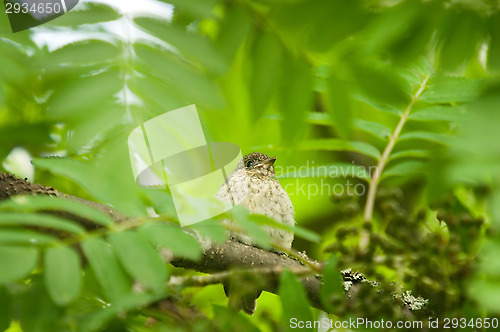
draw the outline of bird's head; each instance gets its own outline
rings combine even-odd
[[[276,157],[271,157],[262,153],[254,152],[244,156],[240,162],[237,168],[244,168],[249,175],[265,176],[272,177],[275,175],[274,167],[274,162],[276,161]]]

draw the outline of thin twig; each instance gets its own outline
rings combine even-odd
[[[377,190],[381,175],[389,160],[390,155],[397,141],[414,105],[418,100],[425,89],[430,76],[427,75],[416,92],[413,96],[409,104],[401,115],[399,122],[387,145],[384,150],[382,155],[372,176],[368,191],[364,214],[364,219],[366,223],[370,223],[372,218],[373,211]]]

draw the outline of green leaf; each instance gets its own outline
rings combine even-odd
[[[351,151],[358,152],[365,155],[372,157],[375,159],[379,159],[381,155],[378,149],[371,145],[367,143],[354,141],[346,141],[338,139],[312,139],[303,141],[299,146],[299,150],[309,151],[313,150],[338,151]]]
[[[219,243],[223,243],[228,239],[229,235],[225,227],[222,226],[219,220],[215,219],[209,219],[204,221],[187,226],[192,229],[196,232],[199,237],[208,239],[212,242]]]
[[[335,308],[332,305],[332,298],[335,297],[339,300],[343,299],[344,293],[343,279],[340,272],[337,267],[337,263],[338,259],[337,256],[332,256],[327,262],[323,270],[323,282],[320,289],[320,295],[321,301],[330,311],[334,311]]]
[[[456,107],[444,106],[435,106],[420,110],[411,114],[409,118],[412,120],[427,121],[449,121],[454,122],[462,120],[465,112],[465,108],[460,106]]]
[[[136,231],[125,231],[109,235],[109,240],[118,257],[126,270],[133,278],[141,283],[151,290],[157,290],[161,288],[167,277],[167,272],[165,264],[159,255],[147,240],[146,238]]]
[[[253,216],[249,215],[248,218],[235,218],[235,224],[241,228],[246,236],[250,237],[257,247],[270,251],[271,247],[271,238],[268,232],[256,222]]]
[[[61,306],[66,305],[74,300],[80,293],[81,281],[80,260],[79,256],[74,249],[64,246],[59,246],[47,249],[45,253],[44,270],[45,283],[47,291],[55,303]]]
[[[283,74],[281,79],[279,96],[280,100],[279,104],[283,117],[281,125],[282,140],[288,144],[293,144],[303,137],[305,126],[304,120],[308,111],[311,110],[313,93],[312,86],[313,81],[312,68],[309,64],[299,58],[295,58],[285,57],[283,63]]]
[[[359,129],[366,132],[371,134],[384,140],[387,140],[392,134],[391,130],[387,127],[386,126],[376,122],[363,120],[359,119],[355,119],[354,122],[354,126]]]
[[[264,113],[279,82],[280,68],[282,61],[282,50],[278,40],[274,36],[265,33],[255,35],[255,38],[252,53],[250,56],[252,69],[250,75],[249,89],[253,111],[252,114],[255,121]]]
[[[381,179],[383,179],[394,176],[408,176],[417,173],[421,173],[424,165],[424,163],[419,161],[404,161],[386,169],[382,174]]]
[[[24,195],[22,196],[15,196],[10,199],[0,203],[0,211],[6,211],[11,210],[23,212],[31,212],[44,210],[47,211],[53,210],[62,211],[66,211],[86,219],[91,220],[97,224],[104,226],[110,226],[114,224],[113,219],[107,215],[91,207],[77,201],[69,198],[41,196],[28,196]]]
[[[332,73],[328,81],[328,103],[329,113],[332,121],[335,125],[336,130],[341,138],[346,139],[351,138],[352,117],[351,113],[350,96],[350,91],[346,88],[346,84],[339,79]]]
[[[310,167],[298,167],[299,170],[277,175],[277,179],[286,178],[325,178],[350,177],[362,179],[367,181],[370,179],[370,175],[366,168],[362,166],[357,165],[348,163],[333,163],[331,164],[314,166]]]
[[[147,293],[133,293],[119,300],[119,302],[100,308],[89,315],[86,318],[78,327],[78,331],[86,332],[105,331],[124,331],[128,325],[120,319],[126,312],[135,311],[139,308],[144,308],[154,302],[165,298],[167,294],[161,294],[159,295]],[[113,319],[119,320],[120,323],[115,325],[105,326]],[[130,318],[138,317],[130,313]],[[154,331],[149,326],[145,330]],[[144,330],[138,329],[139,332]]]
[[[200,106],[205,106],[218,109],[223,107],[224,103],[219,92],[213,83],[213,81],[208,79],[203,73],[188,64],[180,58],[175,56],[170,52],[139,43],[134,43],[134,53],[141,59],[143,68],[138,68],[144,75],[148,76],[152,74],[157,77],[171,83],[190,97],[186,100],[194,101],[201,104]]]
[[[454,12],[450,11],[445,15],[440,31],[442,33],[437,35],[441,42],[440,51],[439,65],[445,70],[452,71],[466,63],[475,55],[476,50],[483,41],[483,20],[480,14],[473,10],[462,10]],[[460,25],[455,23],[460,21]]]
[[[237,51],[248,35],[251,28],[251,20],[248,13],[244,9],[239,6],[230,6],[226,8],[226,14],[221,19],[219,27],[219,33],[215,42],[215,47],[228,64],[232,63]],[[196,5],[200,5],[198,1]]]
[[[177,9],[179,9],[195,17],[199,18],[203,18],[210,17],[213,11],[219,0],[206,0],[201,2],[196,0],[160,0],[163,2],[173,5]]]
[[[148,17],[136,17],[133,22],[153,36],[165,41],[180,51],[188,57],[197,61],[210,71],[217,73],[221,73],[225,71],[228,66],[222,59],[214,48],[212,43],[208,39],[196,34],[189,32],[183,27],[176,26],[169,23],[163,19],[159,19]]]
[[[0,212],[0,226],[24,225],[42,227],[64,231],[81,235],[85,233],[85,230],[80,226],[63,218],[47,214],[22,213],[10,212]]]
[[[368,100],[370,104],[373,103],[378,105],[382,104],[388,106],[383,106],[381,110],[393,110],[393,108],[401,110],[408,104],[410,100],[408,84],[399,76],[397,74],[395,70],[391,70],[385,65],[381,65],[377,63],[366,63],[356,65],[352,68],[354,77],[357,77],[357,85],[360,90],[359,92],[364,100]]]
[[[122,16],[114,10],[113,7],[104,4],[89,2],[82,2],[69,12],[45,24],[59,26],[74,26],[86,24],[90,24],[111,21],[116,20]]]
[[[489,70],[497,74],[500,73],[500,13],[498,12],[489,17],[489,29],[490,41],[488,49],[487,65]]]
[[[432,79],[428,88],[421,96],[419,100],[429,103],[445,103],[466,102],[470,102],[478,97],[484,82],[482,79],[474,79],[459,77],[436,77]]]
[[[310,305],[305,292],[303,286],[294,274],[286,270],[281,274],[280,283],[278,291],[283,309],[283,317],[281,321],[285,323],[285,330],[290,331],[296,331],[291,326],[292,319],[296,319],[296,321],[313,321],[313,316],[310,307]],[[307,329],[312,331],[314,329]]]
[[[6,331],[9,327],[11,323],[12,317],[12,302],[11,297],[6,288],[2,286],[0,286],[0,330],[2,331]]]
[[[414,149],[416,150],[404,150],[392,153],[389,159],[390,161],[395,160],[401,158],[428,158],[430,154],[428,150],[420,150]]]
[[[131,293],[131,281],[116,257],[110,245],[101,238],[88,238],[82,242],[82,250],[90,264],[93,272],[107,297],[113,301],[122,299]]]
[[[176,225],[149,223],[151,224],[142,225],[138,231],[147,236],[152,243],[159,247],[171,250],[175,258],[184,258],[197,261],[201,258],[201,248],[199,243],[194,237],[187,233],[180,227]]]
[[[68,318],[68,316],[65,317],[62,308],[59,308],[51,299],[44,286],[41,276],[36,275],[31,278],[29,285],[25,291],[19,294],[16,294],[16,303],[18,304],[16,307],[16,320],[19,320],[20,325],[22,332],[41,332],[59,330],[62,324],[60,323],[64,318]]]
[[[144,213],[144,206],[137,192],[138,188],[131,174],[129,178],[130,166],[124,165],[117,163],[117,158],[123,158],[123,161],[129,162],[129,157],[125,154],[123,150],[119,150],[118,147],[112,145],[107,147],[109,150],[104,158],[108,158],[108,160],[103,159],[91,161],[82,161],[66,158],[36,158],[31,161],[38,169],[45,169],[57,175],[67,177],[84,188],[89,194],[95,197],[97,201],[103,202],[111,204],[124,214],[129,214],[136,215]],[[120,182],[119,186],[115,185]]]
[[[147,105],[143,108],[155,110],[155,113],[161,114],[165,112],[185,106],[186,97],[178,87],[155,77],[150,77],[147,76],[143,77],[139,77],[130,82],[129,87],[133,93],[141,97],[142,100],[151,103],[151,106]]]
[[[0,246],[0,266],[2,270],[0,274],[0,285],[20,279],[28,275],[36,266],[38,259],[39,253],[37,249],[32,247],[8,246]]]
[[[331,126],[335,125],[332,122],[330,115],[328,113],[310,112],[306,112],[305,116],[304,121],[310,124],[326,126]],[[264,118],[268,119],[273,120],[283,121],[286,116],[286,113],[282,114],[269,114],[264,116]]]
[[[441,144],[446,145],[450,144],[456,141],[456,137],[449,135],[436,133],[423,131],[412,131],[414,132],[409,132],[401,135],[399,138],[400,141],[407,140],[423,140],[437,143]]]
[[[317,243],[321,242],[321,237],[314,232],[302,227],[298,226],[293,226],[275,221],[275,220],[263,215],[254,215],[249,215],[249,219],[261,225],[271,226],[280,229],[285,230],[294,234],[296,238],[301,238],[312,242]]]
[[[388,104],[379,101],[363,94],[355,90],[352,94],[353,98],[360,101],[365,103],[371,106],[375,109],[384,112],[392,114],[399,116],[401,115],[403,111],[402,107],[398,107]]]
[[[110,98],[124,87],[124,83],[118,72],[113,70],[109,70],[104,72],[91,76],[73,80],[66,85],[56,90],[54,94],[49,98],[48,105],[48,116],[53,119],[63,119],[72,118],[82,113],[86,112],[93,107],[102,103]]]
[[[6,244],[11,245],[45,245],[55,243],[59,240],[52,236],[23,229],[15,229],[11,230],[0,230],[0,245]]]
[[[120,53],[119,48],[110,43],[101,40],[89,39],[66,44],[62,47],[52,52],[48,55],[44,64],[45,69],[49,70],[53,68],[59,68],[62,70],[72,67],[85,66],[92,64],[107,62],[112,62]]]

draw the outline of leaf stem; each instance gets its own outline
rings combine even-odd
[[[370,223],[372,218],[375,200],[379,182],[383,171],[389,160],[390,155],[403,128],[408,119],[414,105],[418,100],[422,94],[430,77],[431,76],[427,75],[416,92],[412,97],[410,102],[401,115],[400,119],[387,145],[384,150],[382,155],[375,169],[370,182],[365,206],[364,217],[365,223]]]

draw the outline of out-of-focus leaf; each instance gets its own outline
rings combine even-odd
[[[170,250],[175,257],[188,259],[196,261],[201,258],[201,248],[199,243],[194,237],[182,230],[182,228],[176,225],[160,224],[147,224],[140,227],[139,232],[147,236],[154,245]]]
[[[500,105],[500,83],[489,87],[477,101],[469,105],[469,110],[465,122],[468,125],[463,128],[464,143],[463,146],[478,155],[479,159],[475,159],[480,163],[488,163],[498,156],[500,152],[500,132],[498,128],[498,124],[500,120],[500,112],[498,112]]]
[[[44,286],[41,276],[34,276],[30,281],[29,288],[24,292],[16,296],[16,301],[19,305],[17,306],[18,310],[16,315],[20,323],[20,329],[24,332],[37,332],[54,331],[54,328],[60,326],[60,322],[63,318],[63,309],[58,307],[51,299]]]
[[[119,300],[131,293],[132,284],[130,279],[123,269],[109,244],[102,239],[98,238],[88,238],[82,242],[82,250],[90,264],[90,265],[106,296],[111,300]]]
[[[0,62],[3,66],[0,66],[0,79],[4,80],[8,82],[20,83],[23,78],[28,74],[27,69],[20,59],[3,56],[3,53],[0,57]]]
[[[371,52],[377,52],[384,51],[403,39],[407,38],[418,20],[420,14],[421,8],[420,2],[402,2],[390,7],[375,18],[367,30],[369,34],[367,49]],[[391,25],[387,23],[391,21]]]
[[[402,107],[398,107],[378,101],[365,94],[364,94],[359,91],[353,91],[352,95],[354,99],[358,100],[367,104],[371,106],[375,109],[380,111],[389,113],[400,116],[403,112],[403,108]]]
[[[346,84],[339,79],[332,73],[328,81],[328,101],[329,113],[333,123],[335,124],[336,131],[339,133],[340,137],[346,139],[350,138],[351,133],[352,122],[350,104],[350,94],[349,89],[346,88]]]
[[[80,259],[77,253],[71,248],[64,246],[57,246],[46,250],[45,254],[44,269],[44,277],[46,288],[52,299],[57,304],[63,306],[73,301],[80,293],[81,282]]]
[[[133,93],[141,97],[143,101],[148,102],[146,108],[151,112],[159,114],[165,113],[165,112],[185,106],[189,99],[187,95],[183,94],[181,90],[174,85],[154,77],[138,77],[129,84],[129,87]]]
[[[34,124],[9,125],[5,127],[0,126],[0,131],[3,135],[0,135],[0,146],[13,148],[15,145],[32,146],[37,146],[40,144],[49,143],[53,143],[51,137],[49,136],[52,124],[48,121]]]
[[[334,164],[321,165],[309,167],[299,167],[297,171],[290,172],[283,174],[279,174],[276,178],[323,178],[352,177],[361,179],[369,181],[370,177],[369,173],[365,167],[353,164],[345,163],[332,163]]]
[[[326,126],[333,126],[330,115],[327,113],[311,112],[307,112],[304,121],[310,124]],[[267,119],[283,121],[284,117],[283,114],[270,114],[263,116]]]
[[[252,113],[254,120],[258,120],[265,111],[277,86],[280,81],[280,64],[282,63],[281,54],[282,52],[280,42],[273,36],[266,33],[262,33],[255,36],[251,57],[251,71],[250,76],[249,89],[252,107]],[[294,73],[283,73],[287,75]]]
[[[398,151],[391,154],[389,160],[393,160],[401,158],[428,158],[429,156],[429,151],[427,150],[401,150],[403,151]]]
[[[203,65],[207,69],[216,73],[223,73],[228,67],[222,59],[208,39],[202,37],[198,34],[191,33],[187,31],[183,27],[179,27],[168,23],[164,20],[148,17],[137,17],[133,19],[137,25],[144,29],[152,35],[157,37],[165,41],[176,48],[188,57],[197,61]]]
[[[384,140],[388,139],[391,135],[392,134],[390,129],[384,125],[381,124],[376,122],[363,120],[359,119],[355,119],[353,123],[355,127],[361,130],[369,133]]]
[[[30,231],[23,229],[18,229],[14,230],[0,230],[0,246],[5,244],[10,245],[41,245],[41,246],[58,242],[57,238],[41,233]]]
[[[453,70],[462,65],[473,56],[477,49],[478,43],[482,42],[482,38],[484,33],[484,24],[483,20],[479,14],[472,10],[463,10],[457,14],[450,12],[444,20],[441,30],[440,38],[441,40],[440,59],[439,64],[445,70]],[[456,22],[461,22],[457,26]]]
[[[223,107],[224,103],[220,96],[219,92],[211,81],[200,72],[175,56],[168,51],[162,50],[144,44],[134,43],[134,49],[135,53],[142,61],[143,68],[139,68],[147,75],[152,73],[157,77],[172,83],[189,95],[198,103],[207,107],[212,107],[217,109]]]
[[[325,51],[329,49],[337,43],[348,36],[352,36],[365,27],[369,20],[369,13],[361,3],[356,1],[330,1],[318,2],[312,7],[308,1],[296,1],[292,2],[279,2],[272,6],[272,10],[270,16],[272,20],[280,30],[285,32],[294,38],[301,48],[305,47],[315,51]],[[308,29],[304,29],[305,25]],[[324,31],[328,31],[327,35]]]
[[[285,322],[285,330],[290,331],[295,331],[290,325],[289,323],[293,317],[298,321],[306,322],[307,321],[313,321],[313,317],[307,297],[302,284],[300,282],[295,275],[288,271],[284,271],[281,276],[278,292],[282,304],[283,312],[283,317],[282,321]]]
[[[211,16],[213,10],[219,1],[220,0],[208,0],[200,2],[196,0],[159,0],[172,5],[177,9],[184,11],[197,18],[205,18]]]
[[[210,219],[195,224],[189,225],[189,228],[193,229],[201,239],[206,239],[212,242],[217,243],[223,243],[228,239],[229,235],[225,227],[222,226],[219,220],[214,219]]]
[[[489,30],[490,40],[488,50],[487,65],[489,70],[497,74],[500,73],[500,11],[490,16],[489,21]]]
[[[312,106],[312,89],[313,75],[311,66],[300,58],[292,58],[286,57],[283,66],[283,73],[280,85],[280,110],[283,115],[283,119],[281,126],[283,141],[289,144],[295,144],[302,137],[305,129],[304,120],[306,116],[306,112],[310,110]]]
[[[421,173],[423,168],[424,163],[420,161],[405,161],[392,166],[387,168],[382,174],[381,179],[383,179],[394,176],[407,176],[418,173]]]
[[[166,280],[167,276],[165,265],[159,255],[143,235],[134,231],[124,231],[109,235],[109,240],[123,265],[129,274],[135,279],[151,290],[158,290]]]
[[[340,151],[351,151],[358,152],[365,155],[372,157],[376,159],[380,158],[380,153],[378,149],[371,145],[367,143],[354,141],[345,141],[337,139],[313,139],[304,141],[299,145],[299,149],[307,151],[310,150]]]
[[[464,107],[439,106],[435,106],[420,110],[411,114],[409,118],[413,120],[428,121],[449,121],[453,122],[463,120],[464,113],[465,111]]]
[[[176,216],[176,211],[172,196],[171,194],[164,189],[149,189],[145,191],[145,193],[152,203],[156,213],[166,216]]]
[[[228,66],[231,64],[238,49],[240,47],[250,31],[251,27],[251,21],[247,12],[238,6],[232,6],[227,8],[227,12],[221,20],[219,34],[215,43],[215,47],[226,62]]]
[[[459,77],[434,77],[431,81],[427,90],[421,95],[420,100],[429,103],[445,103],[468,102],[477,98],[484,83],[484,80],[480,79],[474,79]]]
[[[481,260],[475,277],[472,282],[468,285],[468,293],[477,300],[480,300],[480,306],[485,309],[495,311],[497,308],[496,301],[500,295],[500,283],[498,283],[498,279],[500,276],[500,263],[498,259],[500,252],[500,245],[494,240],[490,240],[485,242],[481,251]]]
[[[340,272],[337,267],[337,262],[338,258],[336,256],[332,256],[328,261],[324,268],[323,273],[323,281],[322,285],[320,289],[320,296],[321,300],[325,307],[333,311],[334,309],[331,303],[333,298],[342,299],[344,295],[343,279]]]
[[[90,109],[87,116],[68,127],[72,132],[70,144],[71,148],[76,149],[88,147],[89,142],[105,140],[110,135],[114,135],[115,131],[119,129],[131,108],[130,105],[120,105],[110,101],[110,102],[97,105],[91,110]]]
[[[132,311],[135,309],[145,307],[154,302],[166,297],[165,293],[158,296],[159,295],[147,293],[133,293],[108,306],[95,311],[85,319],[79,327],[79,331],[85,332],[106,331],[123,331],[127,329],[126,323],[118,319],[118,324],[113,324],[109,322],[112,320],[120,317],[125,313]],[[145,329],[151,331],[150,326]],[[109,327],[105,325],[109,323]]]
[[[46,227],[46,228],[59,230],[77,234],[84,234],[85,230],[80,226],[66,219],[59,217],[51,215],[45,214],[23,213],[11,212],[0,212],[0,226],[4,225],[7,226],[25,225],[41,227]]]
[[[33,270],[37,264],[39,253],[37,249],[32,247],[10,246],[0,246],[0,264],[2,272],[0,274],[0,285],[23,278]]]
[[[48,114],[52,119],[64,119],[71,118],[84,112],[86,112],[94,106],[110,98],[120,90],[124,86],[118,72],[110,70],[93,76],[87,77],[72,81],[67,85],[58,89],[56,93],[49,99]]]
[[[278,222],[266,216],[260,215],[248,215],[249,219],[261,225],[271,226],[280,229],[285,230],[294,234],[296,238],[301,238],[311,242],[319,243],[321,240],[320,236],[314,232],[302,227],[298,226],[292,226]]]
[[[12,317],[12,303],[10,294],[7,291],[5,287],[1,286],[0,287],[0,330],[5,331],[10,325]]]
[[[120,168],[120,165],[112,164],[121,158],[127,158],[127,162],[129,162],[127,153],[113,146],[111,151],[107,151],[106,158],[110,159],[99,163],[84,162],[67,158],[36,158],[32,162],[37,168],[46,169],[53,173],[67,177],[80,185],[100,201],[112,204],[123,214],[135,214],[142,213],[144,208],[137,193],[138,188],[133,180],[132,174],[127,173],[131,168]],[[111,164],[115,168],[109,168]],[[99,172],[95,171],[99,168]]]
[[[48,55],[44,64],[45,69],[58,68],[64,69],[70,66],[84,66],[97,63],[110,62],[114,60],[120,53],[118,47],[106,41],[91,39],[87,39],[85,40],[79,41],[64,45],[64,46],[52,52]]]
[[[0,211],[8,211],[10,210],[24,212],[31,212],[43,210],[57,210],[70,212],[78,216],[91,220],[97,224],[104,226],[111,226],[114,222],[111,217],[97,210],[69,198],[57,198],[45,196],[15,196],[8,200],[0,202]]]
[[[413,131],[406,133],[402,134],[399,138],[400,141],[405,140],[422,140],[434,142],[445,145],[450,144],[456,141],[456,137],[449,135],[436,133],[432,132],[420,131]]]
[[[389,68],[375,64],[363,64],[352,66],[353,74],[357,80],[357,85],[360,89],[359,93],[364,96],[363,99],[372,101],[371,103],[384,105],[382,110],[395,108],[402,110],[410,101],[409,88],[407,83],[393,70],[389,70]]]
[[[45,24],[60,26],[74,26],[86,24],[90,24],[116,20],[121,16],[114,8],[101,3],[86,2],[82,2],[69,12]]]

